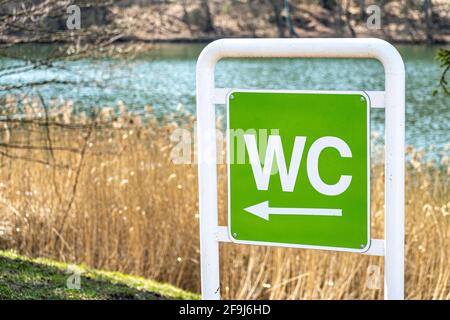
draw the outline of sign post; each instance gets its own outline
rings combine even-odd
[[[197,96],[200,228],[202,298],[207,299],[220,299],[219,254],[219,242],[224,242],[347,251],[371,255],[385,256],[385,299],[404,299],[404,98],[405,82],[403,61],[393,46],[380,39],[222,39],[209,44],[202,52],[197,63]],[[243,57],[350,58],[374,58],[382,62],[385,70],[385,91],[263,91],[216,88],[214,82],[215,65],[221,58],[239,58]],[[385,240],[370,239],[370,108],[384,108],[386,113],[385,138]],[[215,120],[215,104],[227,104],[228,148],[229,219],[227,227],[218,225]],[[239,150],[245,150],[244,157],[238,157]]]

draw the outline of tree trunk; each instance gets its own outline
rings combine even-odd
[[[346,3],[345,13],[346,21],[347,26],[352,37],[354,38],[356,37],[356,33],[354,29],[351,24],[351,14],[349,9],[351,1],[349,0],[347,0]]]
[[[284,1],[284,6],[286,14],[286,20],[289,32],[290,37],[298,37],[298,35],[296,32],[292,23],[291,13],[290,8],[289,1],[287,0]]]
[[[423,8],[424,12],[425,27],[426,39],[426,40],[428,44],[432,44],[434,41],[432,32],[432,28],[431,17],[432,7],[431,0],[424,0]]]
[[[204,15],[205,21],[203,25],[202,31],[206,33],[213,32],[215,29],[213,19],[208,1],[209,0],[202,0],[201,3],[202,8],[204,12]]]
[[[192,35],[192,30],[191,21],[188,10],[187,9],[187,0],[183,0],[182,2],[183,14],[183,20],[187,27],[191,35]]]
[[[341,36],[343,32],[342,31],[342,8],[340,3],[338,2],[336,3],[335,12],[335,24],[336,34],[339,36]]]
[[[360,14],[360,21],[365,21],[367,16],[366,13],[366,5],[365,0],[359,0]]]
[[[282,5],[280,5],[280,1],[278,0],[269,0],[274,12],[275,21],[278,32],[278,36],[281,38],[284,38],[285,36],[285,26],[281,15]]]

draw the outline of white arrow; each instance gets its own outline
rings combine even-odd
[[[269,207],[269,201],[265,201],[258,204],[245,208],[244,210],[261,218],[269,221],[269,215],[304,215],[327,216],[342,216],[342,209],[333,209],[311,208],[283,208]]]

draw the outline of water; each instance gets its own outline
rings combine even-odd
[[[73,101],[76,106],[83,108],[115,106],[121,99],[130,110],[138,111],[150,103],[159,115],[174,111],[180,103],[190,112],[195,113],[195,62],[204,45],[194,44],[165,44],[158,47],[131,60],[123,59],[84,59],[76,61],[62,61],[55,63],[56,68],[33,70],[23,73],[0,77],[0,85],[52,79],[64,81],[83,81],[83,85],[54,84],[38,88],[46,99],[56,98]],[[224,87],[268,89],[307,89],[348,90],[383,90],[384,75],[382,65],[374,60],[284,59],[268,59],[254,60],[240,59],[222,61],[218,64],[216,76],[217,86]],[[436,146],[435,153],[444,153],[450,140],[450,117],[449,98],[443,95],[433,96],[432,91],[436,88],[441,71],[434,57],[438,47],[410,46],[397,46],[405,62],[407,78],[406,103],[406,142],[417,148],[429,149],[432,144]],[[381,110],[372,110],[372,130],[382,133],[385,113]],[[30,57],[30,52],[36,56],[48,54],[52,47],[17,48]],[[17,60],[0,58],[0,68],[23,63]],[[9,91],[9,93],[20,93],[20,91]],[[0,96],[7,93],[0,91]]]

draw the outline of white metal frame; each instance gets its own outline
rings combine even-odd
[[[223,39],[212,42],[204,48],[198,59],[196,68],[198,157],[201,266],[201,289],[203,299],[220,299],[219,252],[219,242],[229,242],[227,227],[218,225],[216,147],[215,122],[215,104],[224,103],[227,90],[215,88],[215,64],[223,58],[371,58],[379,60],[384,65],[385,75],[385,92],[366,92],[372,100],[374,107],[385,107],[385,240],[372,239],[370,248],[364,254],[385,256],[384,294],[386,299],[404,299],[404,143],[405,129],[404,125],[405,105],[405,74],[403,61],[397,50],[390,44],[384,40],[369,38],[349,39]]]
[[[351,248],[311,245],[304,245],[257,241],[240,240],[235,238],[231,232],[231,228],[227,227],[229,240],[234,243],[241,244],[273,246],[292,248],[313,249],[327,250],[349,252],[363,253],[369,250],[371,242],[371,237],[370,190],[370,180],[371,182],[370,167],[371,161],[370,157],[371,153],[370,142],[370,134],[371,100],[368,94],[364,91],[341,91],[297,90],[261,90],[239,89],[230,89],[227,94],[227,108],[226,112],[227,118],[227,138],[229,138],[230,131],[229,124],[229,96],[235,92],[254,92],[277,93],[286,93],[297,94],[301,93],[340,94],[357,94],[365,97],[367,110],[366,119],[367,125],[366,129],[367,141],[368,146],[366,155],[367,159],[366,173],[367,175],[367,208],[366,208],[368,217],[366,226],[367,230],[367,243],[363,248],[353,249]],[[230,148],[231,144],[227,142],[227,169],[228,177],[230,176]],[[231,194],[228,192],[228,227],[231,225],[231,217],[230,213],[231,203]],[[228,178],[228,191],[230,190],[230,179]]]

